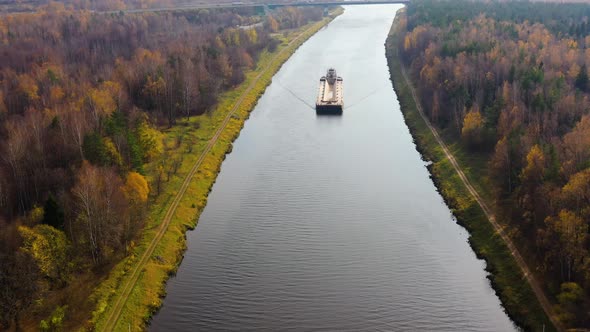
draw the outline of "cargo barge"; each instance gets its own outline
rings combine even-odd
[[[319,87],[319,91],[316,103],[316,113],[321,114],[341,114],[343,110],[343,81],[342,77],[337,76],[336,70],[331,67],[328,71],[326,76],[321,77]]]

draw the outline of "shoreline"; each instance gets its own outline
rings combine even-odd
[[[398,98],[403,116],[413,138],[417,150],[429,164],[427,167],[434,185],[453,214],[458,224],[466,229],[469,234],[469,244],[479,260],[484,260],[486,264],[485,270],[489,273],[487,277],[504,310],[515,325],[526,330],[540,331],[545,330],[550,331],[556,329],[549,318],[545,313],[525,275],[524,275],[504,240],[496,231],[482,208],[465,185],[436,139],[419,113],[412,94],[403,74],[402,64],[394,51],[398,36],[396,34],[396,22],[403,10],[398,13],[390,31],[386,44],[386,50],[391,80]]]
[[[139,243],[132,253],[114,268],[107,279],[97,288],[92,298],[96,305],[90,324],[94,330],[145,330],[153,316],[162,305],[167,280],[174,275],[181,263],[187,248],[186,241],[186,232],[195,228],[199,217],[206,205],[207,199],[227,154],[231,153],[234,141],[239,135],[246,121],[256,105],[258,100],[272,81],[272,78],[299,47],[344,11],[341,7],[330,12],[329,16],[320,21],[310,23],[289,34],[275,52],[263,54],[258,61],[256,68],[247,73],[245,81],[230,91],[223,93],[217,106],[210,116],[204,115],[178,121],[177,125],[165,132],[167,138],[173,139],[180,133],[187,133],[192,139],[180,146],[192,152],[178,152],[182,159],[179,176],[174,175],[154,204],[149,210],[149,219],[145,226]],[[116,296],[123,292],[124,297]]]

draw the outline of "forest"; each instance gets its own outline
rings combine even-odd
[[[51,3],[34,13],[3,15],[0,21],[0,267],[0,329],[18,329],[25,312],[35,317],[45,312],[53,312],[51,317],[37,322],[40,330],[57,330],[67,312],[67,302],[48,309],[52,298],[64,298],[73,280],[100,280],[119,261],[127,255],[141,233],[150,204],[162,191],[170,173],[175,171],[179,163],[173,161],[148,167],[165,153],[160,130],[174,126],[178,118],[211,115],[221,93],[240,84],[263,52],[275,52],[279,43],[279,32],[299,27],[323,17],[322,9],[280,8],[267,15],[254,8],[127,14],[105,14],[70,9],[59,3]],[[155,170],[156,174],[147,174],[148,170]]]
[[[235,3],[242,5],[246,4],[250,5],[261,5],[268,2],[263,0],[231,1],[233,0],[137,0],[63,0],[58,1],[70,9],[79,10],[104,11],[108,12],[130,10],[152,9],[156,8],[185,7],[197,6],[214,7],[222,5],[231,5]],[[21,0],[17,1],[11,0],[0,0],[0,13],[33,12],[44,6],[51,4],[54,0]],[[273,3],[287,2],[289,0],[275,0]]]
[[[587,67],[590,63],[590,6],[586,4],[567,4],[516,2],[494,2],[417,0],[408,5],[406,15],[400,23],[404,32],[398,46],[403,61],[408,68],[430,121],[440,129],[448,143],[457,143],[471,156],[472,164],[464,165],[483,177],[488,196],[493,200],[496,214],[507,226],[509,233],[525,255],[529,267],[535,271],[552,300],[558,318],[567,327],[590,328],[590,85]]]

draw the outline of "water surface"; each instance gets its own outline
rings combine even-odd
[[[486,278],[484,262],[477,259],[468,244],[466,231],[456,224],[449,210],[436,190],[406,126],[390,81],[385,55],[384,43],[396,11],[402,7],[397,5],[347,6],[345,13],[305,43],[276,75],[255,109],[225,162],[195,231],[188,233],[188,250],[176,277],[169,281],[164,305],[149,327],[153,331],[276,330],[380,331],[509,331],[515,329]],[[344,79],[345,110],[341,117],[319,117],[307,105],[315,102],[318,79],[332,66]]]

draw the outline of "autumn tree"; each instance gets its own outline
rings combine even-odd
[[[20,212],[24,212],[28,207],[30,202],[30,198],[26,189],[26,162],[25,157],[29,142],[29,135],[27,131],[23,126],[19,125],[16,119],[7,122],[5,129],[8,134],[8,139],[4,142],[2,158],[8,166],[10,170],[10,173],[15,190],[15,198]]]
[[[279,25],[275,18],[270,15],[268,16],[266,21],[265,24],[268,30],[273,33],[278,31],[279,29]]]
[[[573,271],[581,267],[584,259],[589,255],[584,245],[587,237],[588,229],[588,224],[573,212],[566,210],[561,210],[557,216],[547,219],[548,233],[555,237],[557,241],[554,246],[555,257],[558,259],[562,280],[567,281],[571,281]]]
[[[559,319],[563,323],[570,325],[574,324],[576,321],[576,314],[580,314],[580,311],[583,311],[584,291],[577,283],[571,282],[566,282],[561,284],[559,295],[557,297],[559,303],[556,307],[556,311]]]
[[[18,251],[11,254],[0,254],[0,263],[3,267],[0,270],[0,326],[7,329],[12,325],[19,331],[21,312],[28,308],[35,298],[38,287],[36,282],[37,270],[35,263],[28,254]]]
[[[66,312],[68,305],[59,306],[53,311],[48,319],[45,319],[40,322],[39,327],[40,331],[46,332],[53,331],[61,331],[65,320]]]
[[[89,91],[88,98],[88,103],[94,122],[94,129],[99,131],[101,120],[115,112],[121,99],[120,92],[121,88],[119,84],[115,82],[108,81],[101,84],[98,88],[94,88]]]
[[[126,223],[124,233],[126,243],[131,240],[139,228],[141,222],[144,218],[146,213],[146,204],[148,200],[149,188],[147,181],[142,175],[136,172],[128,172],[125,184],[122,189],[129,204],[129,211],[130,217],[126,219]]]
[[[519,197],[519,205],[523,210],[523,220],[526,227],[537,227],[543,220],[543,212],[545,209],[545,196],[542,191],[542,185],[545,172],[545,165],[546,159],[544,153],[539,145],[534,145],[527,154],[525,165],[521,172],[520,177],[521,183]]]
[[[128,217],[128,204],[122,189],[123,184],[120,178],[112,169],[93,166],[85,162],[79,172],[76,184],[72,190],[77,209],[76,225],[83,235],[82,239],[94,263],[99,264],[114,254],[115,250],[121,246],[122,236],[122,227]]]
[[[570,177],[569,181],[562,187],[562,200],[573,210],[580,215],[586,217],[590,217],[590,168],[577,173]]]
[[[113,142],[109,137],[103,137],[95,132],[84,136],[83,146],[84,156],[92,163],[96,165],[107,166],[122,166],[123,162],[122,158],[119,152]]]
[[[490,177],[495,185],[494,188],[500,198],[505,197],[512,193],[520,182],[519,179],[520,168],[521,162],[518,154],[517,143],[506,137],[504,137],[497,142],[494,153],[489,161]]]
[[[589,166],[590,154],[590,116],[586,115],[580,120],[572,130],[563,137],[563,143],[562,156],[563,154],[562,169],[564,174],[568,177]]]
[[[484,126],[483,122],[483,118],[479,110],[472,110],[466,114],[464,118],[461,133],[463,139],[469,146],[476,147],[482,144],[483,138],[483,130]]]
[[[34,259],[41,273],[57,285],[62,285],[67,282],[69,277],[70,263],[69,255],[70,245],[63,232],[51,226],[42,224],[31,228],[22,225],[18,230],[23,238],[23,251],[31,255]]]
[[[19,330],[21,312],[25,310],[34,300],[39,286],[37,282],[38,274],[38,269],[36,263],[30,255],[19,250],[21,243],[20,235],[16,226],[7,223],[0,219],[0,249],[0,289],[0,328],[4,329],[8,329],[12,326]]]

